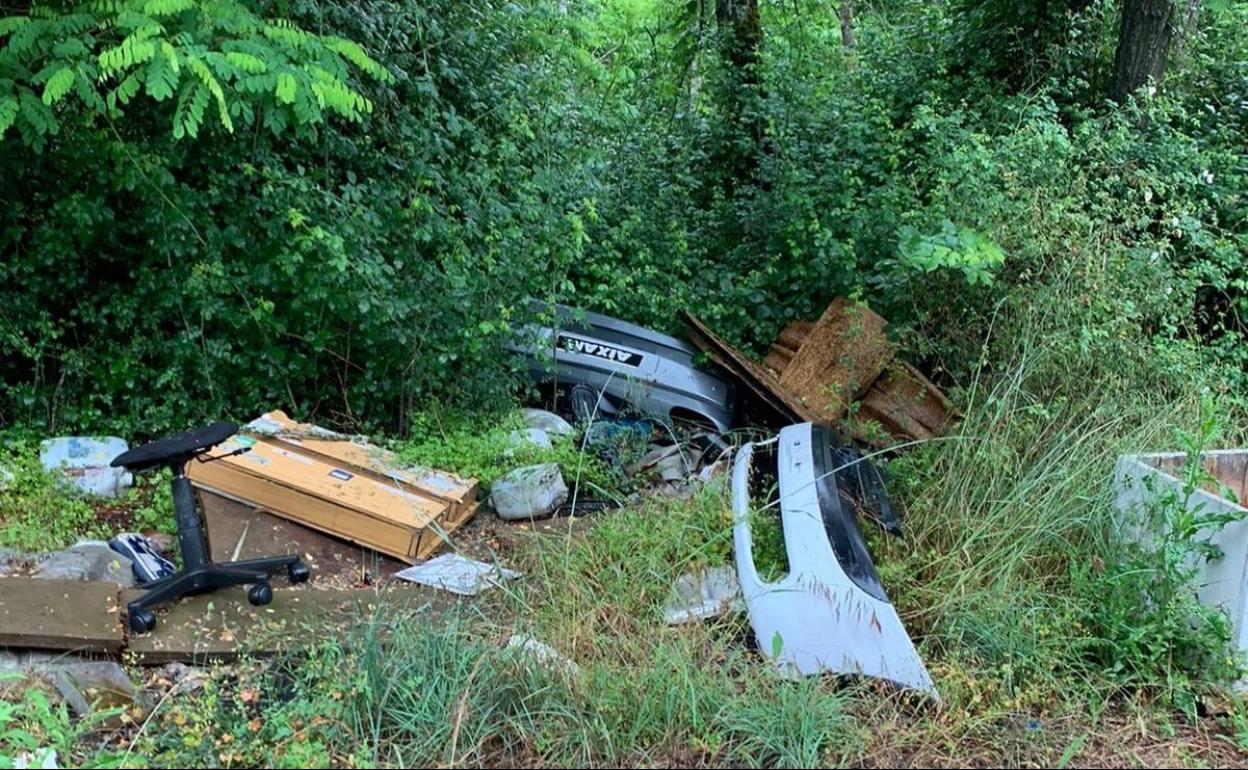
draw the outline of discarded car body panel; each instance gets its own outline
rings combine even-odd
[[[694,365],[695,348],[679,340],[630,323],[595,313],[580,313],[556,304],[553,326],[530,325],[524,329],[520,341],[510,346],[513,351],[524,354],[531,379],[538,383],[585,384],[598,392],[627,403],[644,413],[667,419],[699,419],[711,423],[721,432],[731,429],[733,393],[727,381]]]
[[[738,454],[733,471],[734,545],[738,576],[759,649],[774,660],[782,675],[793,677],[830,672],[868,675],[938,696],[928,673],[879,580],[859,528],[843,506],[836,484],[836,450],[828,436],[807,422],[782,429],[777,442],[780,512],[790,573],[781,580],[769,584],[761,580],[753,560],[749,510],[749,478],[755,446],[747,443]]]

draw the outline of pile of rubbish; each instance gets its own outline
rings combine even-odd
[[[837,300],[815,322],[791,324],[762,363],[749,359],[693,316],[686,316],[693,344],[616,319],[556,305],[543,315],[549,322],[525,327],[512,344],[542,396],[541,407],[523,410],[524,427],[511,434],[506,452],[511,460],[571,439],[613,466],[644,494],[686,498],[717,478],[732,479],[735,564],[684,576],[674,586],[664,615],[673,625],[744,610],[755,632],[758,650],[785,676],[860,673],[935,696],[934,688],[874,569],[859,521],[868,519],[896,538],[904,531],[872,448],[938,435],[957,418],[947,400],[919,371],[898,359],[882,319],[865,307]],[[388,585],[421,585],[462,597],[501,587],[522,575],[499,564],[470,558],[461,547],[466,525],[488,509],[504,527],[555,516],[578,516],[620,505],[569,484],[558,464],[549,462],[514,468],[488,485],[436,468],[414,467],[382,447],[271,411],[240,427],[222,423],[130,451],[122,438],[61,438],[44,442],[43,463],[89,495],[116,496],[132,484],[131,472],[157,466],[152,457],[187,448],[176,503],[188,509],[191,487],[197,491],[203,516],[178,509],[179,550],[207,569],[245,570],[262,562],[288,564],[292,583],[307,581],[328,594],[325,570],[364,551],[395,567],[380,570]],[[0,616],[24,619],[0,637],[0,647],[129,650],[164,661],[228,652],[246,625],[214,630],[211,640],[176,626],[174,610],[159,630],[142,597],[182,578],[167,549],[138,533],[121,533],[107,543],[89,542],[56,554],[0,554],[0,581],[28,581],[4,587],[27,597],[21,606],[0,599]],[[752,560],[749,513],[764,506],[779,511],[790,574],[774,584],[761,580]],[[28,582],[47,577],[84,586],[76,595],[84,610],[26,619],[42,594]],[[328,597],[297,603],[298,591],[282,591],[281,612],[335,613],[370,582],[367,574]],[[516,637],[510,646],[549,665],[557,654],[536,640]],[[206,612],[248,618],[245,608],[210,604],[187,615],[199,623]],[[265,582],[247,592],[249,603],[264,607],[274,595]],[[129,632],[108,625],[129,614]],[[779,494],[765,503],[758,492],[770,488]],[[99,616],[96,626],[84,626],[85,615]],[[228,581],[265,581],[260,574]],[[572,671],[576,664],[560,659],[561,670]],[[435,555],[450,542],[454,552]]]

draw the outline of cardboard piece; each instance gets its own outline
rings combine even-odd
[[[0,579],[0,647],[21,647],[45,649],[108,652],[118,652],[125,642],[119,609],[119,585],[108,582],[87,582],[13,577]]]
[[[464,480],[436,494],[424,487],[400,478],[381,478],[379,473],[331,459],[337,451],[364,460],[341,441],[325,440],[313,451],[287,440],[238,435],[216,447],[209,462],[191,462],[187,474],[196,487],[227,497],[411,563],[428,557],[457,528],[476,511],[476,480]]]

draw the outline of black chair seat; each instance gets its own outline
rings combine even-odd
[[[238,425],[228,422],[217,422],[202,428],[166,437],[130,450],[116,457],[111,463],[111,467],[125,467],[128,471],[137,472],[165,464],[171,460],[179,458],[188,458],[223,442],[238,432]]]

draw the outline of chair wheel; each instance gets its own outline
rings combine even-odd
[[[258,583],[251,585],[248,589],[247,594],[248,602],[254,606],[264,606],[270,604],[273,598],[273,592],[271,586],[267,583]]]
[[[143,634],[152,630],[156,624],[156,618],[155,613],[149,610],[140,610],[129,615],[129,626],[132,633],[139,634]]]
[[[310,579],[310,571],[309,567],[301,562],[296,562],[288,566],[288,577],[290,582],[294,584],[298,584],[306,582]]]

